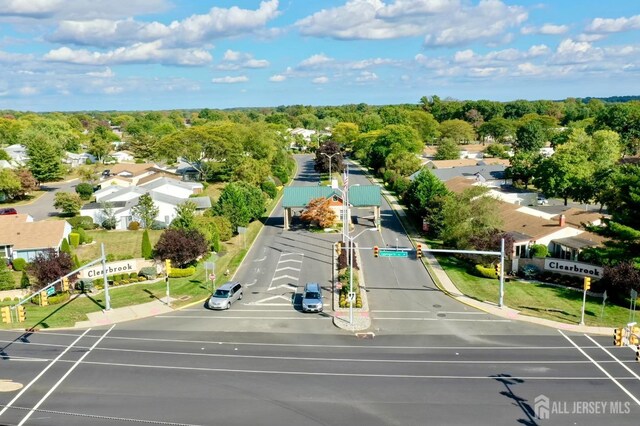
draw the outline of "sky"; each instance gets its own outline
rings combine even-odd
[[[263,107],[285,105],[336,105],[366,103],[372,105],[418,103],[421,97],[436,95],[445,98],[507,101],[517,99],[563,99],[569,97],[640,95],[640,2],[633,0],[267,0],[259,1],[161,0],[0,0],[0,108],[22,111],[143,110],[202,108]]]

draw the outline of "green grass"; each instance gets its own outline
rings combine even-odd
[[[0,208],[13,207],[30,204],[31,203],[41,196],[46,193],[45,191],[37,190],[29,193],[24,199],[14,200],[5,200],[4,202],[0,202]]]
[[[129,256],[134,258],[141,257],[141,249],[143,230],[133,231],[116,231],[94,230],[85,232],[93,238],[94,243],[80,246],[74,251],[78,256],[81,261],[89,261],[97,259],[101,256],[101,248],[100,243],[104,243],[106,253],[111,254],[117,258],[121,258]],[[162,232],[161,230],[149,230],[149,235],[152,246],[158,241]]]
[[[523,314],[576,325],[580,322],[583,296],[583,292],[537,283],[530,283],[519,281],[512,281],[504,283],[504,304],[510,308],[520,310]],[[499,293],[499,281],[475,276],[467,273],[467,264],[463,261],[450,256],[436,256],[439,262],[459,290],[469,297],[484,302],[498,303]],[[613,305],[608,299],[602,317],[602,299],[593,297],[587,296],[585,311],[585,324],[589,326],[621,326],[629,321],[629,311],[628,307]]]

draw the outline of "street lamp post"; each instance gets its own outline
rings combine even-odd
[[[329,158],[330,162],[329,163],[329,175],[330,185],[331,187],[332,180],[332,176],[331,172],[332,168],[332,157],[340,153],[338,152],[330,155],[323,152],[322,155],[323,155]]]
[[[357,238],[365,232],[370,231],[377,231],[377,228],[369,228],[362,231],[354,237],[350,237],[347,235],[349,242],[349,265],[350,269],[349,280],[349,297],[350,295],[349,304],[349,324],[352,325],[353,323],[353,306],[354,300],[351,299],[351,295],[353,294],[353,259],[354,243]]]

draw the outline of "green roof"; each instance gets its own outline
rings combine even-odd
[[[312,199],[323,197],[328,198],[334,195],[341,197],[341,191],[335,189],[328,186],[290,186],[284,188],[284,192],[282,204],[283,208],[306,207]],[[351,205],[355,207],[372,206],[380,206],[381,200],[381,194],[380,187],[375,185],[358,185],[349,187],[349,201]]]

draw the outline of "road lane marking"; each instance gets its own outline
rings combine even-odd
[[[623,364],[624,363],[612,354],[612,353],[602,346],[588,335],[584,333],[584,335],[602,350],[606,353],[616,361],[622,366],[630,373],[634,376],[639,380],[640,380],[640,376]]]
[[[68,346],[52,361],[26,386],[0,411],[0,417],[40,378],[61,358],[65,355],[68,350],[72,348],[75,344],[87,334],[91,329],[87,329],[84,333],[79,336]]]
[[[304,320],[327,319],[333,319],[329,316],[326,317],[322,316],[307,316],[300,313],[300,316],[284,317],[272,317],[266,316],[262,317],[252,316],[229,316],[225,315],[221,316],[178,316],[170,315],[162,316],[162,318],[183,318],[206,319],[211,319],[215,318],[216,320],[229,319],[240,319],[263,320],[268,320],[272,319],[283,320]]]
[[[267,305],[290,306],[291,304],[291,297],[287,297],[280,295],[275,295],[277,296],[273,296],[265,298],[255,302],[246,303],[245,305]],[[264,303],[277,299],[281,299],[286,301],[288,303],[268,303],[270,304]]]
[[[560,330],[557,331],[566,339],[588,359],[602,372],[614,383],[630,397],[636,404],[640,406],[640,401],[629,391],[612,376],[601,366],[574,342],[566,335]]]
[[[90,349],[81,356],[71,367],[55,384],[38,402],[21,421],[18,426],[24,425],[25,423],[42,404],[77,367],[109,333],[117,324],[114,324],[92,345]]]
[[[512,322],[512,320],[504,319],[479,319],[457,318],[439,318],[417,317],[379,317],[374,314],[372,317],[375,320],[386,320],[409,321],[438,321],[461,322]]]
[[[300,268],[290,267],[292,266],[285,266],[287,267],[278,268],[274,271],[279,272],[285,270],[291,270],[300,272]]]
[[[274,277],[272,280],[272,282],[278,280],[286,278],[293,280],[298,281],[298,278],[290,275],[279,275],[281,276]],[[291,285],[293,285],[292,283]]]

